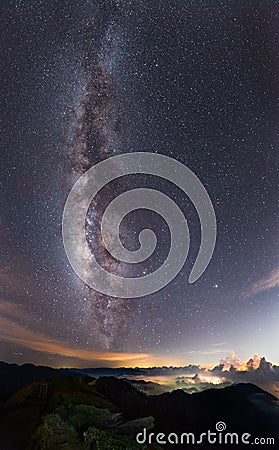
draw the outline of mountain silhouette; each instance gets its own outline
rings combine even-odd
[[[194,433],[198,435],[208,431],[216,432],[216,424],[221,421],[225,424],[227,433],[249,433],[252,438],[273,437],[278,446],[279,416],[278,399],[251,383],[241,383],[218,389],[210,389],[197,393],[189,394],[180,389],[157,395],[148,395],[138,389],[127,380],[123,380],[110,376],[102,376],[96,379],[79,373],[73,373],[68,369],[55,369],[27,364],[20,366],[13,364],[0,363],[1,391],[2,402],[0,412],[0,450],[23,450],[45,415],[62,408],[66,418],[73,413],[74,404],[79,408],[87,405],[105,411],[104,423],[110,424],[111,433],[130,434],[135,442],[136,433],[143,431],[139,427],[146,425],[147,430],[153,427],[152,431],[155,435],[159,433],[170,434]],[[78,448],[83,444],[78,441],[82,435],[72,440]],[[188,448],[208,448],[208,444],[195,446],[187,445]],[[173,448],[170,443],[161,447],[155,446],[149,448]],[[222,443],[209,447],[226,448]],[[246,445],[236,445],[238,449],[250,447]],[[74,450],[69,441],[66,448]],[[129,450],[133,447],[124,447],[120,450]],[[178,444],[175,449],[186,448]],[[89,418],[85,426],[90,426]],[[138,387],[142,386],[141,379]]]
[[[141,416],[152,415],[155,419],[155,427],[154,432],[174,433],[193,432],[197,434],[211,430],[216,432],[216,425],[220,420],[226,424],[228,432],[248,433],[255,437],[276,437],[279,430],[279,410],[278,401],[275,397],[250,383],[242,383],[220,389],[209,389],[199,393],[189,394],[179,389],[159,395],[147,395],[138,391],[132,386],[121,380],[111,377],[101,377],[96,380],[96,390],[121,409],[128,417],[133,418]],[[236,448],[242,448],[239,444]]]

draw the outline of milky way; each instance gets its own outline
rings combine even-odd
[[[121,146],[121,119],[117,107],[117,95],[115,81],[114,65],[117,64],[118,53],[117,44],[120,31],[114,14],[112,19],[103,20],[99,23],[94,23],[91,27],[99,27],[99,34],[103,35],[94,56],[87,48],[84,53],[85,63],[84,72],[85,82],[80,100],[74,111],[74,120],[71,125],[72,129],[71,137],[69,141],[69,155],[73,171],[81,175],[98,162],[119,153]],[[121,336],[129,331],[133,322],[131,312],[134,308],[122,299],[117,299],[102,295],[89,288],[90,306],[90,322],[95,341],[100,343],[103,347],[111,349],[121,345]],[[101,235],[101,223],[103,211],[102,205],[107,203],[108,199],[113,197],[115,186],[108,185],[104,187],[98,200],[93,199],[88,212],[85,226],[88,245],[101,265],[107,270],[116,275],[125,275],[120,262],[112,259],[103,243]],[[96,45],[96,40],[92,41],[92,29],[88,29],[86,38],[90,44],[89,48]],[[121,183],[123,188],[127,185],[125,181]],[[105,13],[101,9],[100,14]]]

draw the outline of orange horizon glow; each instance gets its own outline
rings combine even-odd
[[[116,352],[99,350],[93,350],[74,346],[63,340],[55,339],[47,337],[39,332],[27,328],[21,323],[26,323],[28,318],[27,312],[20,306],[10,302],[0,302],[0,338],[7,342],[18,345],[27,349],[39,352],[44,356],[50,355],[58,357],[51,363],[47,361],[52,367],[74,367],[78,368],[85,367],[100,365],[113,368],[122,367],[130,368],[163,367],[183,367],[189,364],[193,364],[201,367],[208,371],[218,364],[224,362],[224,371],[229,370],[230,366],[234,366],[237,371],[247,371],[251,366],[255,369],[259,367],[260,359],[258,355],[255,355],[247,361],[242,360],[232,351],[229,356],[222,360],[209,364],[197,363],[189,360],[186,356],[187,352],[183,355],[174,353],[171,357],[168,355],[161,355],[150,353]],[[196,358],[205,354],[204,351],[195,352]]]

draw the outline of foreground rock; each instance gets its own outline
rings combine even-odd
[[[130,421],[129,421],[117,426],[114,431],[118,434],[121,434],[134,435],[141,431],[145,428],[146,430],[150,430],[154,428],[154,418],[151,416],[147,416],[149,417],[145,417]]]

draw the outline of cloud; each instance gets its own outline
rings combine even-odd
[[[148,362],[153,356],[149,354],[137,353],[107,352],[91,350],[73,346],[65,341],[56,339],[49,338],[38,332],[27,328],[18,322],[28,323],[29,316],[23,307],[7,301],[1,301],[0,306],[0,337],[4,342],[16,344],[29,349],[47,354],[58,355],[64,358],[75,358],[78,363],[82,361],[88,363],[96,361],[107,363],[108,361],[110,365],[121,364],[125,365],[128,361],[131,365],[139,364],[139,362]]]
[[[212,355],[226,353],[230,350],[226,349],[219,348],[225,345],[227,344],[223,342],[218,343],[212,344],[212,345],[214,348],[202,350],[203,349],[195,350],[191,350],[184,353],[186,353],[190,354],[205,355]]]
[[[213,369],[190,365],[183,367],[156,368],[142,369],[141,379],[145,379],[148,373],[148,381],[155,381],[163,387],[165,391],[171,391],[174,389],[182,389],[188,393],[198,392],[210,388],[220,388],[238,383],[252,383],[279,398],[279,366],[274,365],[266,360],[265,357],[260,357],[256,354],[246,362],[237,357],[235,352],[231,352],[229,356],[220,360],[220,364],[216,365]],[[133,374],[129,374],[129,378],[133,378]]]
[[[264,291],[269,290],[275,287],[279,286],[279,267],[278,267],[270,273],[270,274],[256,282],[249,287],[246,293],[248,297],[252,296]]]
[[[128,361],[130,363],[139,361],[137,360],[147,359],[151,357],[151,355],[147,354],[103,352],[94,351],[87,349],[74,347],[63,341],[59,340],[55,340],[44,336],[40,333],[28,330],[23,326],[8,318],[0,319],[0,338],[8,342],[18,344],[27,348],[41,352],[66,357],[71,357],[86,361],[103,361],[115,363],[115,362],[124,363]]]
[[[245,362],[236,356],[235,352],[232,351],[229,356],[228,356],[225,358],[220,360],[220,365],[223,365],[224,369],[227,369],[231,367],[232,366],[237,369],[239,369],[245,367]]]
[[[9,301],[1,300],[0,303],[0,321],[2,317],[4,317],[11,318],[18,321],[27,321],[29,318],[29,314],[23,309],[21,305],[18,305]]]
[[[247,370],[252,370],[256,369],[260,366],[261,360],[260,358],[257,354],[252,357],[254,358],[250,358],[247,362],[246,364]]]
[[[211,355],[223,353],[225,353],[229,350],[213,349],[215,350],[202,351],[198,353],[201,355]]]

